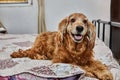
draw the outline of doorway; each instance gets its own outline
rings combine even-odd
[[[112,40],[111,49],[115,58],[120,61],[120,26],[112,26]],[[111,21],[120,23],[120,0],[111,0]]]

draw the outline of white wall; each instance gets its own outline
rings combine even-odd
[[[38,30],[38,9],[37,0],[33,0],[33,4],[31,5],[26,6],[22,6],[6,7],[1,7],[0,5],[0,20],[7,29],[8,31],[8,33],[17,33],[19,34],[24,33],[28,33],[26,34],[31,33],[36,33],[38,32],[37,28]]]
[[[53,31],[57,30],[58,24],[61,20],[62,19],[72,13],[77,12],[81,12],[85,14],[90,20],[95,19],[100,19],[98,18],[105,20],[110,20],[110,0],[45,0],[46,18],[47,30],[49,31]],[[9,33],[37,33],[38,31],[38,9],[37,0],[31,0],[33,1],[33,5],[25,7],[0,7],[0,20],[7,29]]]
[[[47,29],[48,31],[52,31],[57,30],[58,23],[62,20],[60,19],[62,19],[72,13],[77,12],[81,12],[85,14],[88,18],[88,19],[92,20],[95,19],[110,20],[110,0],[45,0],[46,2],[46,19]]]

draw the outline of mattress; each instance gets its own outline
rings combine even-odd
[[[96,80],[98,79],[87,77],[85,75],[85,71],[80,68],[77,66],[69,64],[59,63],[54,63],[54,64],[49,60],[32,60],[28,58],[14,58],[14,59],[10,57],[10,55],[13,51],[17,51],[19,49],[23,49],[23,50],[27,49],[31,47],[37,35],[38,34],[0,34],[0,80]],[[100,39],[96,38],[96,40],[94,50],[94,55],[95,59],[99,60],[100,61],[107,66],[112,73],[114,78],[114,80],[120,80],[120,67],[116,60],[113,57],[113,55],[111,51]]]

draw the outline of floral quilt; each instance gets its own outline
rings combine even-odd
[[[81,69],[77,66],[69,64],[60,63],[56,63],[54,64],[49,60],[32,60],[28,58],[16,58],[14,59],[10,57],[10,55],[13,51],[17,51],[19,49],[27,49],[31,47],[37,35],[38,34],[0,34],[0,80],[96,80],[98,79],[87,77],[85,75],[85,71]],[[120,67],[119,65],[113,57],[111,50],[99,39],[97,37],[96,41],[95,48],[94,46],[95,59],[97,59],[101,61],[108,66],[109,70],[112,72],[114,79],[115,80],[120,80]]]

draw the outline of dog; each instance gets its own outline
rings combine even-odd
[[[94,58],[94,54],[93,49],[95,44],[95,40],[96,36],[95,27],[87,18],[84,14],[80,13],[74,13],[65,18],[59,23],[58,30],[57,32],[45,32],[38,35],[33,45],[30,49],[24,50],[20,49],[16,52],[13,52],[11,55],[12,58],[17,58],[28,57],[32,59],[45,60],[52,60],[53,63],[68,63],[80,66],[80,67],[86,71],[86,76],[93,77],[97,78],[101,80],[113,80],[113,77],[111,73],[106,66],[99,61],[95,60]]]

